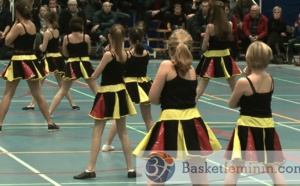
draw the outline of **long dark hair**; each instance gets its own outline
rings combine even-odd
[[[131,30],[130,28],[129,35],[129,39],[131,40],[132,44],[136,45],[135,46],[134,50],[136,54],[141,55],[142,55],[145,48],[144,47],[142,44],[142,37],[143,33],[141,29],[137,28],[132,28]]]
[[[21,16],[25,19],[31,19],[31,6],[28,0],[18,0],[15,5],[15,10],[18,11]]]
[[[215,34],[216,37],[221,40],[232,40],[233,38],[231,28],[224,10],[225,8],[224,3],[221,1],[216,1],[213,7],[213,11],[212,15],[211,22],[214,26]]]

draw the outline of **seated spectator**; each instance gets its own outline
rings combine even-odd
[[[145,49],[151,53],[155,52],[154,51],[154,49],[148,45],[148,42],[146,37],[144,25],[145,25],[143,21],[139,21],[138,23],[137,21],[136,27],[137,27],[143,31],[143,35],[142,36],[143,40],[142,43]]]
[[[100,41],[99,45],[98,46],[98,50],[105,46],[109,43],[108,39],[108,35],[110,27],[117,22],[117,15],[111,10],[112,4],[109,2],[104,2],[102,5],[102,9],[96,12],[95,13],[93,17],[93,26],[91,30],[92,38],[92,40],[96,41]]]
[[[168,29],[174,31],[176,29],[181,29],[179,28],[184,29],[185,27],[185,16],[183,12],[182,13],[182,9],[181,4],[174,4],[174,11],[171,15],[167,26]]]
[[[61,6],[57,4],[57,0],[49,0],[49,10],[52,12],[56,12],[59,17],[61,10]]]
[[[5,6],[4,8],[3,0],[0,0],[0,59],[2,59],[5,53],[9,50],[9,46],[6,46],[5,43],[5,38],[10,29],[10,27],[12,23],[12,16],[10,11]]]
[[[166,28],[167,25],[166,24],[168,21],[171,13],[170,12],[170,0],[146,0],[144,4],[144,9],[145,13],[144,18],[145,26],[145,30],[147,31],[149,27],[150,22],[154,19],[163,20],[163,22],[161,25],[162,28]]]
[[[281,16],[282,14],[282,8],[278,6],[275,6],[273,9],[273,17],[271,17],[268,21],[268,41],[267,43],[270,47],[272,49],[273,55],[277,55],[281,53],[284,53],[284,50],[283,43],[287,41],[287,37],[286,30],[287,23],[283,20]]]
[[[59,16],[59,21],[58,19],[59,27],[59,32],[61,36],[62,39],[64,35],[67,35],[71,33],[70,26],[69,28],[69,23],[72,17],[75,16],[81,17],[84,21],[84,31],[86,34],[86,25],[87,25],[85,12],[82,9],[78,8],[77,0],[68,0],[68,6],[67,8],[62,10]]]
[[[82,12],[83,10],[86,16],[86,31],[89,36],[91,31],[93,24],[92,26],[92,21],[94,13],[93,4],[92,6],[91,0],[79,0],[78,3],[78,8],[82,10]]]
[[[194,16],[196,12],[200,9],[200,4],[201,6],[200,0],[191,0],[193,1],[186,2],[184,8],[183,12],[186,14],[186,20],[188,20]]]
[[[262,41],[266,41],[268,30],[268,20],[264,15],[260,13],[260,7],[257,5],[253,5],[250,10],[250,13],[245,16],[242,27],[243,33],[242,37],[243,47],[245,49],[247,49],[250,44],[251,43],[259,40]]]
[[[294,37],[288,41],[288,63],[291,64],[293,62],[295,50],[295,46],[293,45],[300,43],[300,25],[299,25],[296,23],[294,24],[298,26],[296,27],[295,28]],[[299,66],[300,64],[300,62],[295,65]]]

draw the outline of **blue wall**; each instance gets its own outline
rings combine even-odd
[[[273,15],[272,14],[273,7],[278,6],[280,6],[282,9],[282,16],[284,20],[289,24],[287,25],[294,26],[295,19],[297,19],[300,12],[300,0],[262,0],[262,13],[269,18]],[[259,0],[256,0],[257,3],[259,3]]]

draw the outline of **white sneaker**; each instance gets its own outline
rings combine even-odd
[[[113,147],[115,146],[109,145],[104,144],[102,147],[102,152],[114,151],[115,148]]]

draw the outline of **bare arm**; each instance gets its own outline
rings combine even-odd
[[[162,90],[164,86],[167,76],[167,74],[170,68],[170,61],[163,61],[160,65],[158,69],[157,73],[150,90],[149,93],[149,98],[151,103],[157,105],[161,104],[160,103],[160,99]]]
[[[91,77],[93,81],[94,80],[97,80],[102,73],[105,67],[112,59],[111,53],[109,52],[105,52],[99,64],[94,72]]]
[[[17,19],[16,21],[7,35],[5,39],[5,45],[10,46],[12,43],[13,45],[14,40],[21,34],[22,30],[24,30],[22,25],[18,23]]]
[[[69,53],[67,47],[68,41],[67,40],[67,36],[68,35],[64,36],[62,48],[63,55],[66,57],[69,57]]]
[[[242,78],[238,80],[235,86],[229,101],[229,107],[231,108],[235,108],[239,107],[240,98],[241,98],[244,93],[244,87],[246,87],[248,83],[246,79],[247,78]]]
[[[88,45],[88,53],[90,56],[91,52],[91,44],[90,37],[87,35],[85,35],[85,40]]]
[[[45,52],[47,48],[48,43],[52,36],[50,32],[51,31],[46,31],[44,34],[43,39],[43,43],[39,45],[39,47],[40,51]]]

